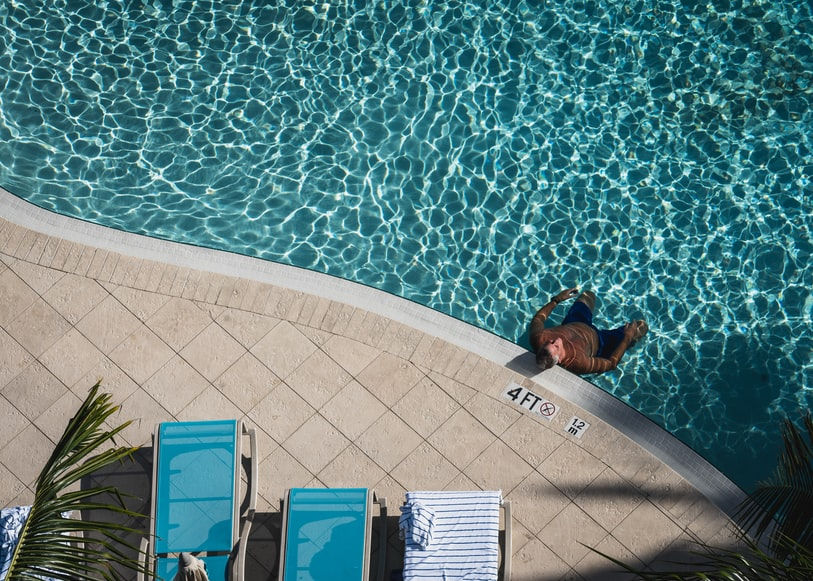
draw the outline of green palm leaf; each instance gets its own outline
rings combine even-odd
[[[635,575],[635,579],[646,581],[810,581],[813,577],[813,553],[786,538],[786,546],[793,549],[796,557],[792,563],[767,552],[753,539],[743,538],[739,547],[713,547],[695,538],[696,551],[691,552],[692,570],[688,570],[686,565],[676,561],[672,563],[675,567],[674,571],[662,570],[657,572],[638,569],[595,549],[591,550],[611,561],[621,568]],[[660,568],[669,564],[661,562]]]
[[[803,420],[806,435],[789,420],[785,421],[782,429],[783,451],[773,476],[766,482],[760,484],[755,492],[751,494],[743,504],[738,514],[744,530],[753,531],[757,539],[767,534],[772,550],[782,556],[789,556],[794,553],[786,547],[786,539],[792,539],[801,546],[813,551],[813,418],[808,410]]]
[[[805,434],[787,419],[782,428],[783,451],[771,480],[759,485],[756,491],[743,502],[736,515],[740,528],[739,547],[714,547],[695,539],[697,550],[692,555],[693,571],[687,571],[685,565],[673,563],[683,570],[654,572],[637,569],[596,550],[590,549],[646,581],[679,580],[747,581],[810,581],[813,577],[813,418],[808,410],[803,420]],[[767,546],[759,541],[764,535],[769,541]]]
[[[143,534],[137,530],[119,523],[68,517],[68,512],[76,516],[109,512],[131,519],[144,518],[139,514],[128,510],[120,493],[115,487],[107,486],[75,490],[82,479],[111,464],[131,458],[137,447],[115,447],[115,437],[129,425],[129,421],[111,429],[105,427],[106,420],[120,409],[110,403],[110,394],[100,393],[98,383],[92,387],[79,410],[69,423],[37,480],[34,500],[28,517],[21,531],[7,574],[8,581],[42,581],[43,577],[68,581],[79,580],[118,579],[117,567],[140,570],[137,558],[139,548],[121,539],[128,534]]]

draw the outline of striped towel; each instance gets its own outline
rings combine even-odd
[[[501,491],[473,491],[453,492],[416,491],[406,493],[407,506],[417,503],[432,510],[435,515],[431,532],[431,543],[425,548],[409,536],[405,535],[404,581],[497,581],[499,565],[499,512],[502,499]]]
[[[427,548],[431,542],[434,526],[435,513],[431,508],[418,502],[413,501],[406,504],[400,508],[402,514],[399,519],[399,537],[403,540],[407,540],[418,545],[423,549]]]
[[[11,508],[3,508],[0,512],[0,581],[5,581],[13,554],[19,542],[19,535],[30,514],[31,506],[19,506]],[[62,518],[66,519],[71,517],[71,511],[61,513]],[[50,577],[40,576],[41,581],[53,581]]]
[[[8,570],[10,566],[12,557],[19,540],[19,535],[29,515],[31,506],[20,506],[11,508],[3,508],[0,512],[0,580],[5,579]]]

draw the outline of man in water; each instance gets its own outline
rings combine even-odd
[[[536,355],[536,361],[539,368],[544,371],[558,364],[568,370],[579,375],[601,373],[615,369],[627,349],[646,334],[648,327],[645,321],[639,320],[628,323],[622,327],[610,330],[598,330],[592,322],[596,296],[592,291],[583,291],[569,310],[561,325],[546,329],[544,323],[557,305],[565,300],[574,297],[578,292],[578,288],[571,288],[561,292],[535,314],[530,326],[529,337],[531,346]]]

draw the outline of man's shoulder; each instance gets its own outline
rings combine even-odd
[[[555,337],[562,335],[563,325],[557,325],[556,326],[546,327],[540,330],[531,333],[530,336],[531,338],[544,336]]]
[[[552,339],[557,337],[564,336],[561,332],[561,325],[551,327],[547,327],[529,334],[529,340],[533,348],[536,349],[539,343],[543,338]]]

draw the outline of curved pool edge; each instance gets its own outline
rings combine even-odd
[[[600,419],[623,434],[677,473],[726,515],[732,518],[737,507],[746,495],[738,486],[701,456],[668,432],[625,403],[581,378],[559,368],[539,374],[532,356],[527,350],[484,330],[400,297],[357,283],[300,268],[236,254],[151,238],[116,230],[54,213],[34,205],[0,187],[0,217],[19,226],[50,236],[135,257],[203,271],[257,281],[343,303],[393,320],[440,339],[521,374],[534,383]]]

